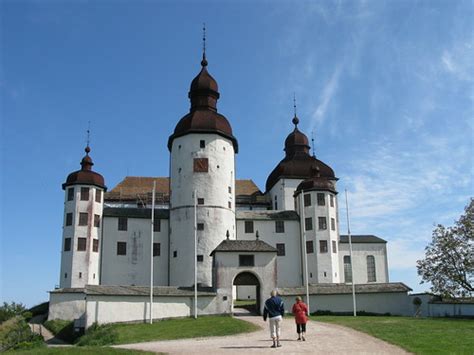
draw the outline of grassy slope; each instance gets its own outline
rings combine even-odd
[[[324,322],[333,323],[349,327],[364,332],[418,354],[474,354],[474,320],[435,318],[386,317],[368,317],[360,316],[356,317],[336,316],[314,316],[310,319]]]

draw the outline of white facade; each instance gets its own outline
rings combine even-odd
[[[295,210],[296,208],[294,196],[295,191],[298,186],[304,179],[294,179],[282,178],[272,187],[269,193],[272,203],[272,209],[277,210]]]

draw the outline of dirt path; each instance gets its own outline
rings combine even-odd
[[[29,322],[30,329],[35,333],[41,335],[46,343],[49,345],[62,345],[66,344],[65,342],[60,339],[56,338],[47,328],[43,326],[42,322],[43,322],[45,317],[44,315],[40,315],[32,318]]]
[[[308,322],[306,342],[298,341],[293,317],[285,317],[282,326],[281,348],[271,349],[271,340],[269,336],[268,325],[260,317],[254,316],[239,317],[239,318],[259,325],[262,329],[256,332],[230,336],[188,339],[168,341],[161,341],[133,344],[119,345],[114,347],[134,349],[173,354],[203,354],[210,355],[230,353],[267,353],[296,354],[300,353],[343,354],[408,354],[404,350],[368,335],[342,326],[312,321]]]

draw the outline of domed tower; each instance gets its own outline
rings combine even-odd
[[[101,241],[101,228],[103,208],[104,193],[106,189],[102,175],[92,171],[93,162],[89,155],[90,151],[89,144],[85,149],[86,154],[81,162],[81,169],[70,174],[62,187],[65,192],[63,238],[61,258],[60,288],[81,288],[88,284],[99,284],[99,260],[100,256],[99,249]]]
[[[180,120],[168,141],[168,148],[171,154],[170,171],[171,194],[170,201],[170,285],[189,286],[194,285],[194,192],[196,192],[197,209],[197,283],[206,286],[212,286],[212,261],[210,254],[226,236],[228,231],[231,239],[235,239],[235,155],[238,151],[238,144],[228,120],[217,112],[216,106],[219,95],[217,83],[207,70],[208,63],[204,51],[201,71],[192,81],[189,93],[191,104],[190,112]]]

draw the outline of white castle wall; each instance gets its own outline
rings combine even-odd
[[[288,179],[282,178],[272,187],[269,193],[271,197],[272,204],[272,208],[276,210],[295,210],[294,194],[297,187],[304,179]],[[275,202],[277,202],[277,206],[275,206]]]
[[[127,227],[127,231],[118,231],[118,217],[108,217],[104,217],[102,261],[101,270],[101,285],[129,285],[146,286],[150,284],[150,260],[152,251],[150,242],[151,234],[151,219],[145,218],[128,218]],[[168,219],[161,219],[161,225],[160,232],[154,232],[154,243],[160,243],[160,255],[154,257],[154,282],[155,286],[168,284]],[[126,255],[117,255],[117,242],[127,242],[127,251]]]
[[[84,293],[82,292],[67,293],[63,292],[60,293],[50,292],[48,320],[60,319],[65,320],[71,320],[78,319],[84,315],[86,308],[86,298]]]
[[[64,215],[61,260],[60,287],[82,287],[87,284],[99,284],[99,264],[101,236],[101,227],[94,227],[94,215],[99,215],[102,224],[103,201],[103,189],[94,186],[86,185],[74,185],[66,187],[65,192]],[[86,226],[79,226],[79,217],[80,213],[88,213],[88,220]],[[86,238],[86,251],[77,251],[78,242],[78,238]],[[88,201],[80,201],[82,187],[89,188],[89,197]],[[65,238],[71,238],[71,246],[70,251],[64,251]],[[69,212],[73,214],[72,226],[66,226],[66,217]],[[93,252],[93,239],[99,239],[99,252]],[[74,188],[74,199],[68,202],[68,189]],[[95,202],[95,195],[97,190],[102,191],[101,202]]]
[[[197,207],[197,223],[204,223],[204,230],[197,232],[198,243],[197,254],[203,256],[203,261],[198,263],[198,283],[207,286],[212,286],[212,260],[209,255],[221,241],[226,238],[226,232],[229,231],[230,239],[235,239],[235,172],[234,149],[231,141],[216,134],[190,134],[174,139],[172,145],[170,171],[171,178],[170,235],[170,285],[185,286],[190,286],[194,284],[194,202],[193,193],[196,189],[198,198],[204,198],[204,204]],[[208,158],[208,172],[193,172],[194,158]],[[205,140],[205,148],[200,148],[200,140]]]

